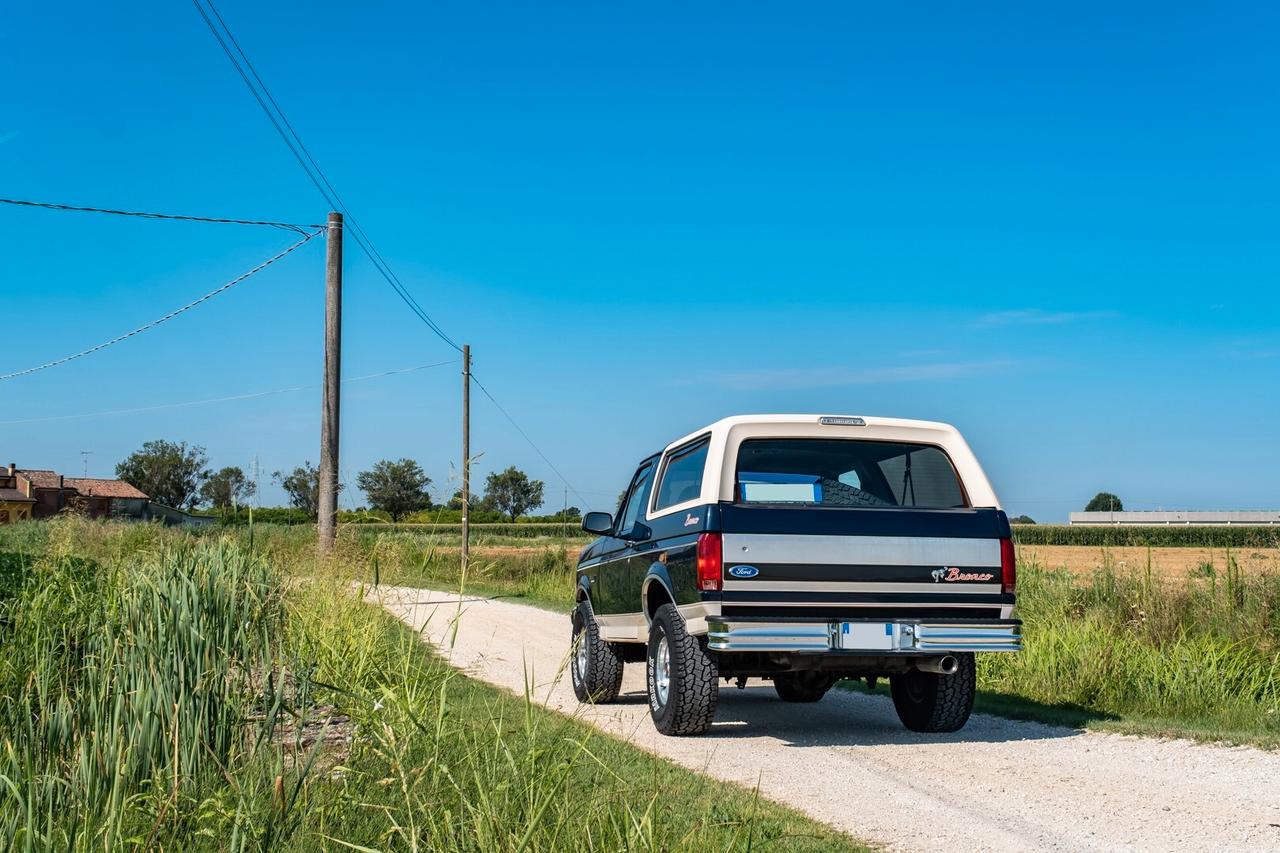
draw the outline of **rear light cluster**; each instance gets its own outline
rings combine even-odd
[[[1000,539],[1002,594],[1013,594],[1016,586],[1016,555],[1013,540],[1009,538]]]
[[[697,542],[696,554],[697,572],[697,588],[702,591],[722,591],[722,573],[723,563],[721,534],[717,532],[704,532],[699,535]]]

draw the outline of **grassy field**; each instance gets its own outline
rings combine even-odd
[[[366,539],[345,532],[337,560],[321,565],[303,531],[256,529],[252,548],[242,532],[191,535],[144,525],[104,525],[72,520],[0,528],[0,849],[477,850],[861,849],[854,842],[748,791],[701,778],[564,717],[461,676],[441,663],[409,630],[355,596],[348,579],[375,571],[436,582],[448,577],[437,554],[417,541]],[[566,580],[561,555],[553,552],[479,573],[482,584],[551,598],[552,579]]]
[[[1224,549],[1183,578],[1164,577],[1140,563],[1122,567],[1104,556],[1099,567],[1083,574],[1023,560],[1019,568],[1019,612],[1028,641],[1025,652],[1013,656],[981,656],[979,708],[993,713],[1099,729],[1255,744],[1271,748],[1280,747],[1280,575],[1267,571],[1242,573],[1230,550]],[[552,541],[522,545],[495,544],[479,548],[466,588],[479,594],[508,596],[567,611],[571,601],[577,544]],[[342,564],[352,577],[398,584],[457,588],[460,583],[453,544],[423,532],[347,529],[341,539]],[[261,537],[285,560],[311,542],[299,530],[279,529]]]
[[[1019,611],[1029,641],[1023,654],[984,656],[979,673],[984,707],[1002,713],[1088,725],[1093,728],[1256,744],[1274,748],[1280,744],[1280,576],[1273,574],[1242,575],[1230,557],[1202,565],[1192,577],[1174,581],[1137,568],[1123,572],[1106,565],[1087,576],[1025,564],[1020,566]]]
[[[344,527],[334,559],[318,563],[310,530],[269,526],[185,534],[144,525],[105,525],[73,520],[0,527],[0,848],[415,849],[682,849],[767,844],[773,849],[849,847],[852,843],[791,812],[699,778],[568,720],[456,675],[400,625],[351,596],[350,580],[464,589],[567,610],[578,543],[550,538],[480,545],[468,578],[460,578],[454,542],[428,532]],[[1029,643],[1024,654],[981,659],[979,709],[1008,715],[1106,729],[1280,746],[1280,576],[1242,573],[1225,556],[1176,582],[1139,568],[1105,564],[1086,576],[1024,562],[1020,567],[1020,609]]]

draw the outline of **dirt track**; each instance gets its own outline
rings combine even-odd
[[[568,647],[568,618],[559,614],[502,601],[467,599],[426,590],[385,588],[371,597],[414,628],[464,672],[523,696],[527,675],[535,699],[687,767],[752,788],[855,836],[899,850],[1280,850],[1280,755],[1249,748],[1229,748],[1092,733],[976,715],[964,730],[954,735],[917,735],[902,729],[888,699],[834,691],[817,706],[781,704],[767,684],[723,689],[713,732],[700,738],[664,738],[652,729],[643,692],[643,665],[628,665],[621,700],[616,704],[587,708],[578,705],[563,666]],[[449,645],[450,623],[459,613],[457,637]]]

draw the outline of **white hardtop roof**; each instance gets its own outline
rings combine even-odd
[[[943,434],[959,435],[955,427],[941,422],[833,413],[819,414],[761,414],[728,416],[692,432],[671,443],[668,447],[676,446],[701,435],[726,433],[735,427],[795,425],[800,426],[823,426],[836,434],[851,434],[856,431],[865,437],[886,437],[884,430],[918,430],[931,433],[936,437]],[[824,418],[862,420],[862,425],[840,424],[821,424]]]
[[[710,435],[710,448],[707,472],[700,501],[704,503],[733,499],[734,460],[741,442],[750,438],[836,438],[923,443],[939,446],[947,453],[968,494],[972,506],[999,508],[1000,504],[984,472],[964,439],[954,426],[938,422],[857,415],[827,414],[756,414],[727,417],[677,439],[664,448],[664,454],[698,438]],[[686,503],[663,510],[664,513],[686,508]]]

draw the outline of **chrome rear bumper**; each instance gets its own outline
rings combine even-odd
[[[971,652],[1016,652],[1022,649],[1020,624],[1014,620],[988,622],[938,621],[833,621],[744,620],[712,616],[707,618],[709,650],[726,652],[787,652],[876,654],[905,654]],[[883,626],[885,635],[863,649],[841,639],[843,626],[855,624],[860,627]]]

